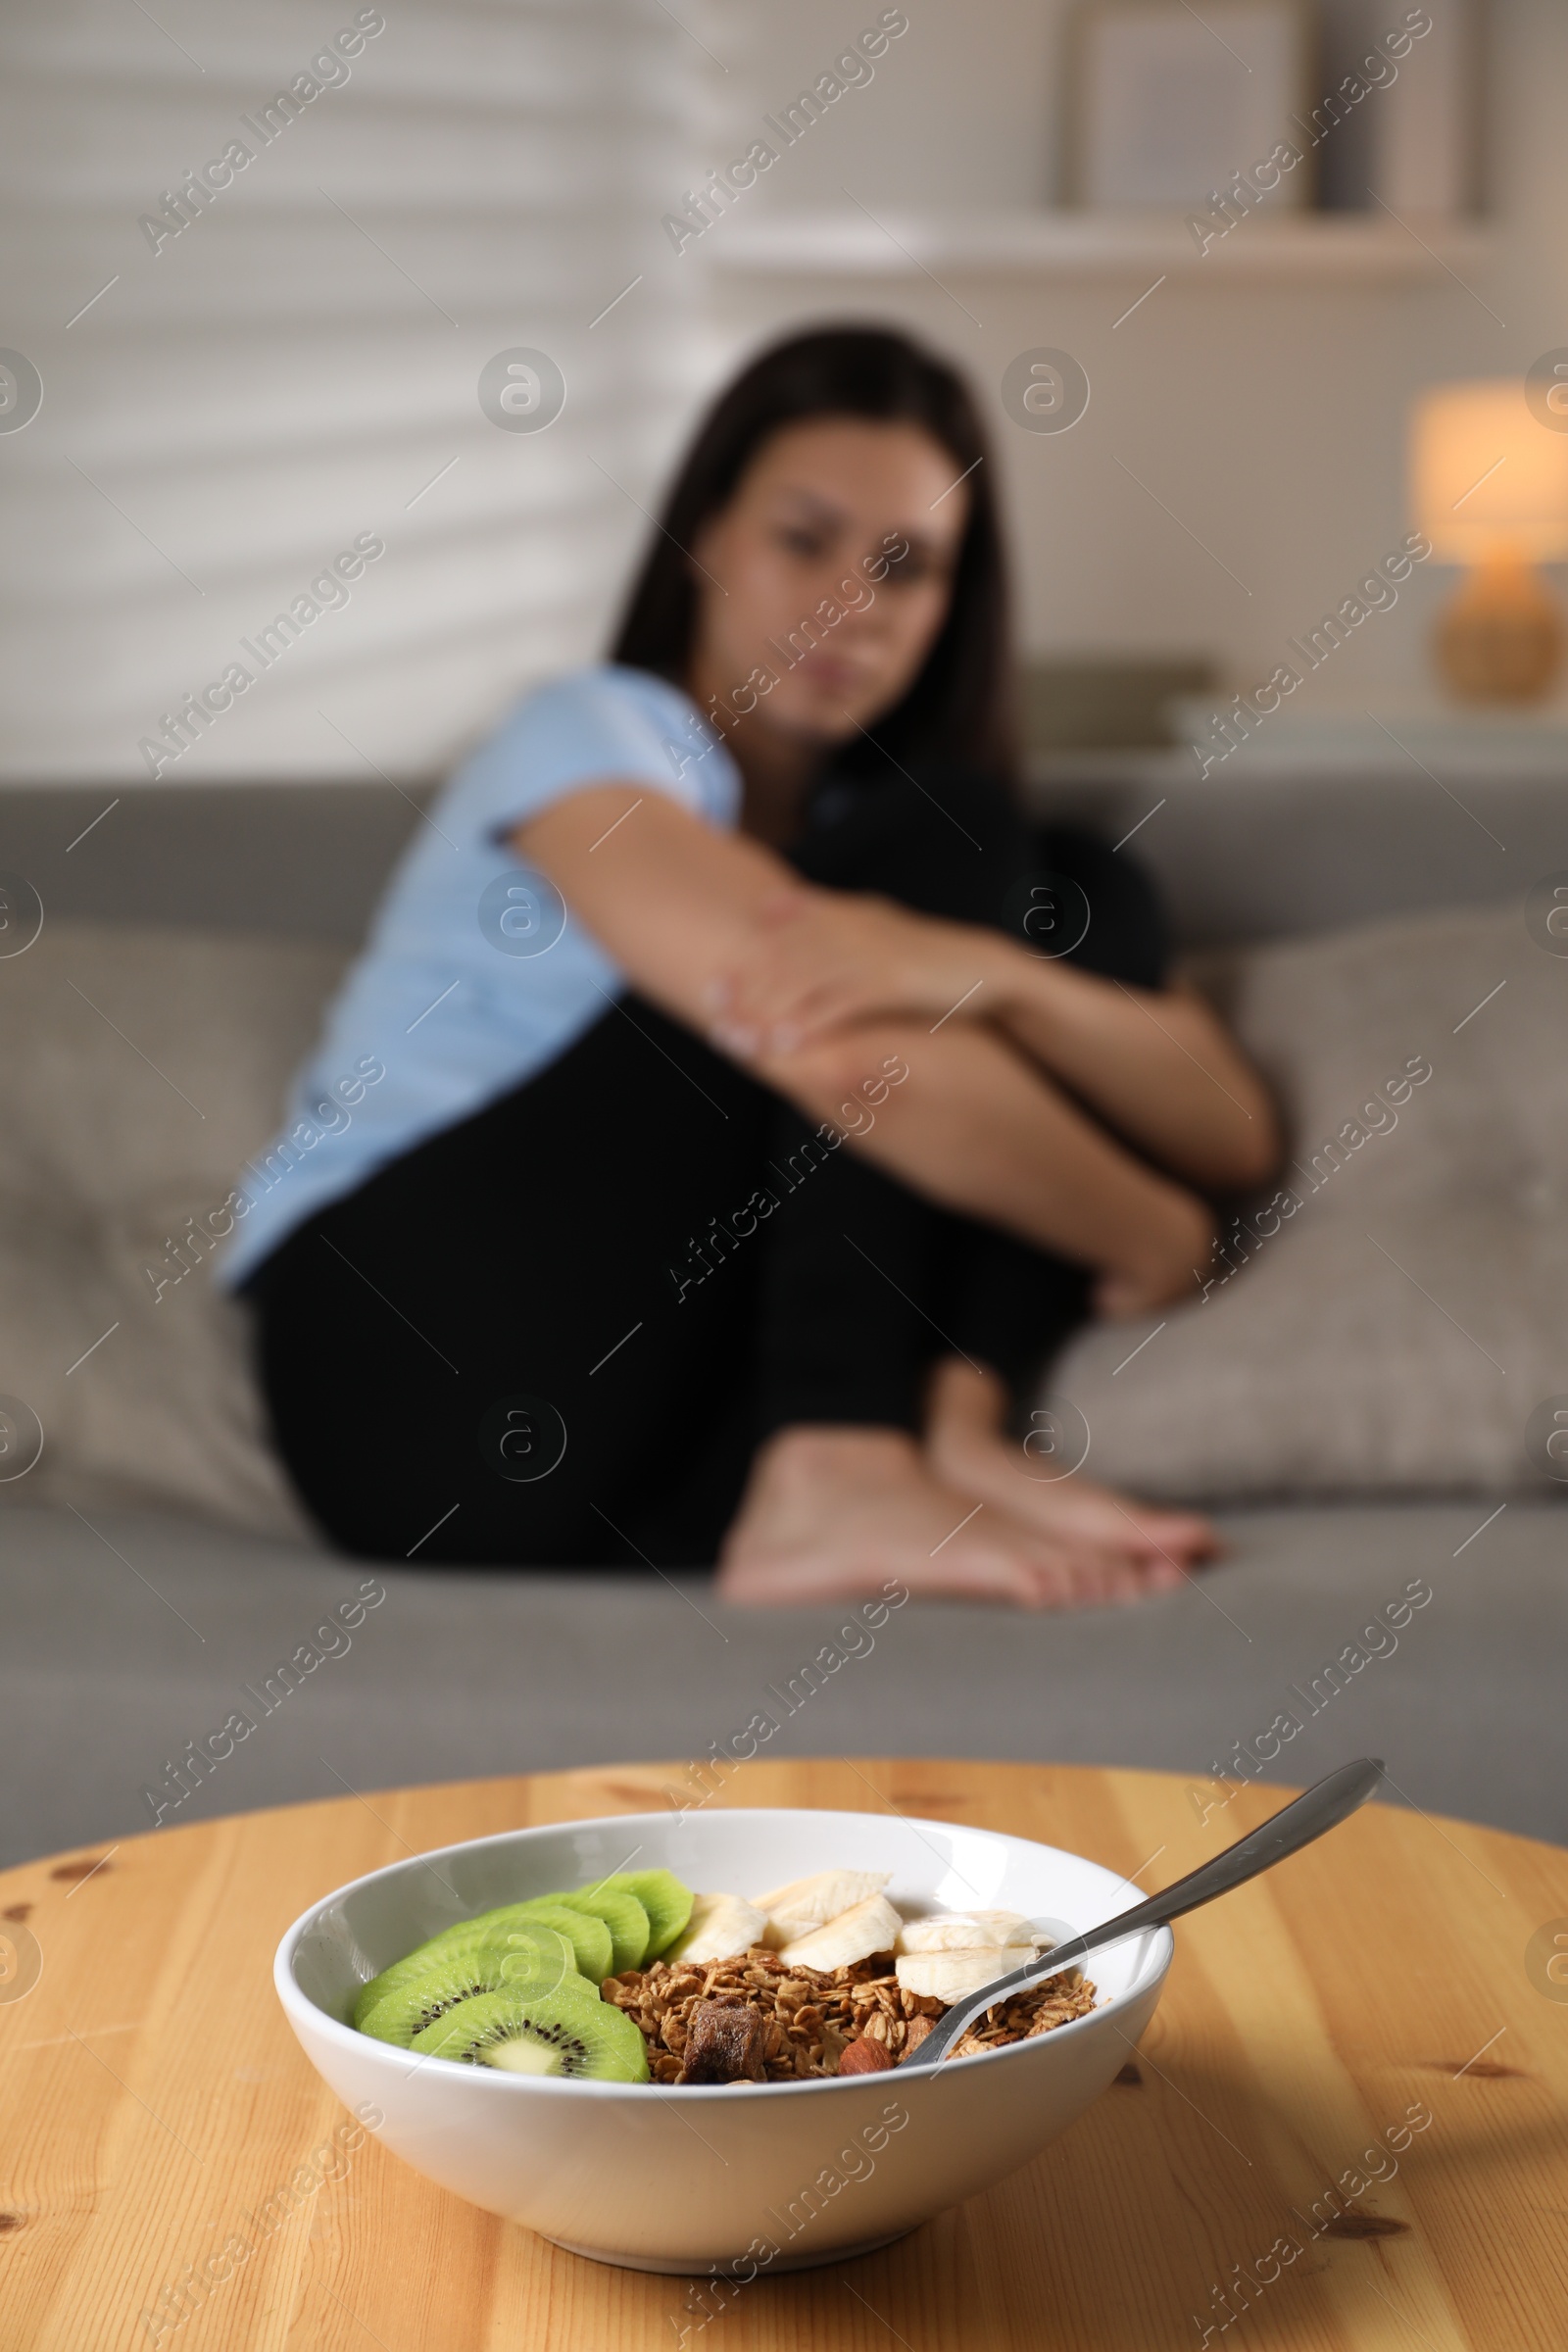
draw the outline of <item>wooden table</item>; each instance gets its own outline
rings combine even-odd
[[[998,2188],[870,2258],[751,2285],[707,2322],[695,2282],[612,2270],[575,2258],[427,2184],[370,2140],[312,2167],[343,2114],[294,2043],[270,1985],[272,1948],[291,1918],[334,1886],[409,1851],[516,1826],[662,1806],[663,1768],[626,1766],[352,1797],[171,1830],[0,1876],[0,1997],[24,1984],[35,1948],[43,1967],[30,1992],[0,2001],[0,2346],[7,2352],[106,2352],[134,2344],[366,2352],[1196,2352],[1203,2341],[1314,2352],[1552,2352],[1568,2343],[1568,1852],[1379,1804],[1266,1878],[1183,1924],[1163,2003],[1137,2061],[1061,2141]],[[1070,1847],[1157,1886],[1272,1811],[1279,1794],[1249,1789],[1207,1816],[1180,1779],[1136,1771],[864,1760],[743,1765],[712,1801],[898,1810],[993,1827]],[[255,2238],[255,2251],[224,2277],[224,2243]]]

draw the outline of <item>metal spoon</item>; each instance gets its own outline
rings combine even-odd
[[[1161,1892],[992,1982],[948,2011],[917,2050],[902,2061],[900,2071],[936,2066],[976,2018],[988,2009],[1080,1963],[1086,1956],[1132,1936],[1156,1929],[1237,1887],[1316,1839],[1346,1818],[1373,1794],[1384,1776],[1380,1759],[1360,1759],[1338,1768],[1249,1835]]]

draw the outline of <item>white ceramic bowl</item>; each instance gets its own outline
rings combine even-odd
[[[510,1832],[395,1863],[327,1896],[291,1927],[275,1956],[274,1984],[297,2037],[322,2077],[395,2153],[430,2180],[580,2254],[630,2267],[678,2273],[732,2266],[734,2278],[831,2261],[883,2243],[1010,2173],[1062,2132],[1113,2079],[1152,2016],[1172,1954],[1170,1931],[1155,1931],[1098,1957],[1091,1970],[1101,1997],[1095,2012],[1026,2043],[933,2070],[789,2084],[661,2087],[533,2078],[411,2054],[356,2032],[348,2022],[359,1985],[441,1929],[487,1909],[633,1867],[666,1866],[699,1890],[754,1893],[834,1865],[891,1871],[890,1897],[906,1914],[979,1906],[1014,1908],[1064,1936],[1144,1899],[1138,1886],[1077,1855],[1000,1834],[934,1821],[830,1811],[726,1809],[594,1820]]]

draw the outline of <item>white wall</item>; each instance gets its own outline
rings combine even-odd
[[[867,310],[925,333],[963,366],[987,396],[1014,520],[1024,634],[1030,648],[1054,653],[1184,650],[1212,654],[1239,686],[1266,677],[1288,638],[1309,624],[1404,532],[1403,443],[1406,405],[1424,382],[1448,375],[1521,373],[1542,351],[1568,341],[1568,13],[1557,0],[1501,0],[1490,11],[1485,136],[1495,256],[1462,286],[1222,285],[1174,276],[1119,328],[1113,322],[1141,286],[946,273],[953,299],[914,270],[877,280],[713,276],[731,349],[804,318]],[[847,94],[755,192],[756,210],[843,204],[842,186],[877,213],[1034,201],[1053,185],[1057,52],[1052,9],[995,0],[933,7],[908,0],[909,29],[881,62],[873,84]],[[1396,612],[1378,616],[1311,685],[1322,707],[1425,697],[1427,625],[1453,575],[1418,572]],[[732,102],[737,123],[789,98],[877,10],[834,0],[801,0],[787,13],[748,7],[753,38]],[[1062,436],[1028,435],[1002,416],[994,391],[1007,360],[1040,344],[1065,347],[1088,368],[1095,394],[1083,422]],[[721,220],[704,240],[712,257],[728,223]],[[1212,554],[1159,510],[1152,491]]]
[[[1025,642],[1039,651],[1202,651],[1248,685],[1404,530],[1402,435],[1409,397],[1434,376],[1517,371],[1568,335],[1568,13],[1558,0],[1495,0],[1488,107],[1495,257],[1461,286],[1226,285],[1174,277],[1117,328],[1138,284],[954,275],[949,295],[913,270],[881,281],[742,278],[710,264],[729,222],[676,255],[660,218],[743,130],[817,75],[881,0],[400,0],[344,87],[325,93],[194,225],[154,256],[136,218],[356,15],[360,0],[160,0],[157,25],[122,0],[58,0],[10,24],[0,190],[17,217],[0,336],[42,368],[45,407],[24,433],[0,433],[8,566],[0,585],[0,774],[27,778],[145,781],[137,740],[209,678],[356,532],[382,534],[387,556],[176,763],[167,778],[430,773],[480,732],[523,682],[600,646],[666,463],[697,403],[741,349],[799,319],[870,311],[927,333],[970,371],[992,406],[1018,553]],[[874,210],[1037,205],[1055,191],[1059,0],[909,0],[910,30],[747,200],[753,210],[844,205],[843,186]],[[1434,570],[1311,681],[1319,702],[1396,701],[1423,690],[1427,623],[1449,579]],[[1095,382],[1090,413],[1065,436],[1027,436],[996,410],[995,387],[1008,359],[1043,342],[1075,352]],[[534,342],[558,354],[572,388],[562,421],[541,437],[501,434],[478,412],[477,371],[498,349]],[[639,273],[643,283],[596,326],[599,308]]]
[[[159,0],[151,16],[119,0],[52,0],[47,10],[10,12],[0,186],[14,218],[1,343],[24,351],[44,377],[44,407],[24,430],[0,434],[0,478],[9,559],[0,586],[0,772],[13,777],[146,781],[137,743],[185,693],[201,689],[359,533],[379,534],[387,551],[353,587],[353,603],[317,620],[162,777],[425,774],[477,733],[523,682],[598,648],[608,597],[646,526],[635,503],[663,458],[694,368],[689,278],[639,288],[595,326],[595,317],[641,270],[662,268],[657,216],[689,168],[697,52],[652,0],[389,0],[382,30],[270,146],[240,126],[359,14],[360,0]],[[545,348],[565,371],[569,397],[560,422],[538,435],[500,431],[481,415],[475,386],[486,360],[518,345]],[[137,219],[238,133],[256,152],[208,211],[155,251]]]

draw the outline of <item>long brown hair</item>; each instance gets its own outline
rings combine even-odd
[[[948,614],[918,676],[896,708],[875,724],[873,745],[862,739],[834,762],[852,770],[872,767],[878,752],[902,764],[982,772],[1011,783],[1016,765],[1008,590],[989,447],[972,395],[955,368],[894,329],[842,325],[798,334],[763,351],[730,383],[700,423],[670,488],[641,570],[632,585],[609,658],[684,684],[692,651],[698,601],[688,551],[708,519],[724,508],[762,443],[786,425],[825,415],[916,424],[942,445],[966,482],[969,517],[956,557]]]

